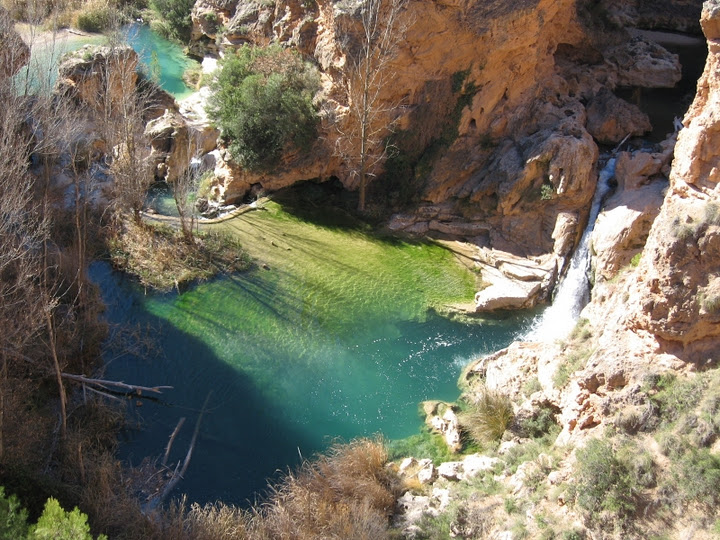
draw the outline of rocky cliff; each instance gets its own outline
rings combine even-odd
[[[4,7],[0,7],[0,77],[9,77],[13,75],[23,66],[28,62],[30,55],[30,49],[20,36],[14,29],[14,24],[8,13]]]
[[[426,529],[412,515],[445,516],[458,537],[513,537],[521,522],[524,535],[546,538],[549,532],[580,538],[714,538],[717,533],[717,478],[720,473],[720,430],[715,403],[718,399],[719,305],[718,297],[720,212],[717,171],[720,139],[718,130],[720,2],[713,0],[704,3],[701,22],[710,51],[695,99],[685,117],[674,148],[672,139],[653,152],[622,152],[617,163],[618,190],[607,202],[594,230],[594,289],[577,327],[562,342],[517,342],[506,349],[472,363],[461,378],[466,403],[474,404],[484,391],[501,392],[511,398],[516,418],[493,457],[477,471],[478,456],[435,468],[423,462],[423,481],[431,487],[422,495],[409,493],[400,501],[406,512],[402,525],[409,536]],[[550,444],[531,432],[548,416],[558,423]],[[463,497],[462,482],[471,482],[477,492],[474,498]],[[476,495],[491,479],[497,483],[493,492]],[[524,508],[525,517],[512,518],[516,507]],[[446,513],[451,501],[460,511]],[[418,477],[417,466],[404,474]]]
[[[386,135],[398,153],[372,187],[377,201],[392,208],[410,200],[410,210],[393,216],[390,229],[467,241],[489,289],[478,298],[479,309],[528,306],[547,296],[578,238],[594,188],[599,144],[615,144],[627,135],[640,135],[651,128],[648,119],[636,106],[620,99],[612,91],[618,87],[671,87],[680,79],[678,58],[657,45],[609,24],[600,32],[587,2],[538,0],[512,3],[492,1],[407,2],[401,11],[398,26],[404,35],[389,67],[393,82],[380,88],[381,110],[388,110]],[[273,6],[260,2],[213,2],[202,0],[196,4],[193,13],[195,52],[224,52],[248,42],[261,44],[276,41],[298,49],[319,66],[323,79],[321,136],[309,155],[289,155],[272,174],[252,174],[229,162],[217,169],[220,196],[229,201],[239,200],[257,185],[269,192],[302,180],[338,178],[348,189],[357,189],[358,179],[338,148],[339,135],[352,130],[351,94],[347,68],[362,2],[313,2],[279,1]]]

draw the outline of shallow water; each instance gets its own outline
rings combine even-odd
[[[403,438],[417,433],[421,424],[417,406],[425,399],[457,399],[457,382],[461,369],[472,357],[505,347],[528,321],[522,315],[470,325],[451,321],[427,311],[428,303],[441,296],[457,301],[458,290],[472,295],[472,284],[446,251],[436,246],[377,239],[356,230],[303,223],[275,209],[230,224],[267,240],[268,251],[286,249],[264,269],[260,267],[241,275],[224,277],[193,287],[181,294],[145,294],[138,286],[101,263],[94,266],[91,274],[102,287],[110,323],[137,325],[155,339],[160,352],[143,361],[128,353],[108,364],[108,377],[140,383],[174,385],[158,402],[130,403],[143,427],[128,434],[121,453],[136,464],[144,455],[160,455],[179,417],[189,418],[176,443],[173,459],[180,459],[190,438],[198,410],[211,390],[209,407],[187,477],[178,487],[194,501],[204,502],[219,499],[242,504],[264,491],[268,478],[327,447],[330,441],[380,433],[389,438]],[[282,239],[302,232],[290,251],[280,245]],[[274,262],[286,258],[284,266]]]

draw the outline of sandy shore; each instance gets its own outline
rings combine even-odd
[[[61,29],[54,31],[44,30],[38,26],[31,25],[27,23],[15,23],[15,29],[25,42],[30,46],[32,50],[43,49],[54,46],[66,48],[74,42],[86,41],[90,38],[101,36],[98,34],[91,34],[72,29]]]

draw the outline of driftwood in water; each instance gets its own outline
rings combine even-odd
[[[181,417],[171,435],[169,439],[161,465],[164,467],[166,466],[170,451],[176,437],[179,431],[184,423],[186,419],[185,417]]]
[[[157,386],[151,387],[129,384],[119,381],[113,381],[102,379],[89,378],[82,375],[78,375],[66,373],[60,374],[64,378],[85,384],[102,388],[109,390],[109,387],[117,388],[126,391],[133,392],[138,395],[142,395],[143,392],[147,392],[161,394],[163,390],[174,388],[171,386]]]
[[[181,468],[181,463],[178,462],[172,475],[160,493],[156,496],[150,499],[143,507],[143,512],[147,514],[151,512],[161,505],[170,493],[184,476],[188,468],[197,439],[203,415],[207,409],[207,405],[213,390],[208,393],[196,422],[192,438],[186,455]],[[184,419],[181,419],[170,438],[163,461],[163,465],[166,461],[172,444],[179,430],[183,423]]]

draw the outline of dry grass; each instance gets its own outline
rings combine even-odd
[[[396,477],[386,468],[387,454],[383,445],[377,441],[362,439],[343,445],[336,445],[326,454],[313,463],[307,464],[296,474],[289,474],[280,487],[276,488],[269,502],[257,511],[251,523],[251,538],[263,539],[280,538],[308,539],[313,538],[346,538],[374,540],[386,538],[389,519],[393,512],[396,495]]]
[[[193,505],[186,511],[184,501],[170,509],[166,516],[161,537],[179,540],[269,540],[284,539],[305,540],[326,539],[381,540],[388,537],[389,519],[393,512],[397,493],[398,478],[386,467],[387,456],[384,446],[378,441],[363,439],[346,444],[336,445],[313,462],[306,462],[297,472],[288,474],[280,484],[273,489],[269,498],[264,504],[247,511],[221,504],[201,506]]]
[[[483,388],[475,401],[471,405],[468,411],[463,412],[460,417],[460,422],[463,427],[475,441],[482,444],[497,441],[501,438],[512,422],[514,418],[512,403],[507,396],[499,392]]]

